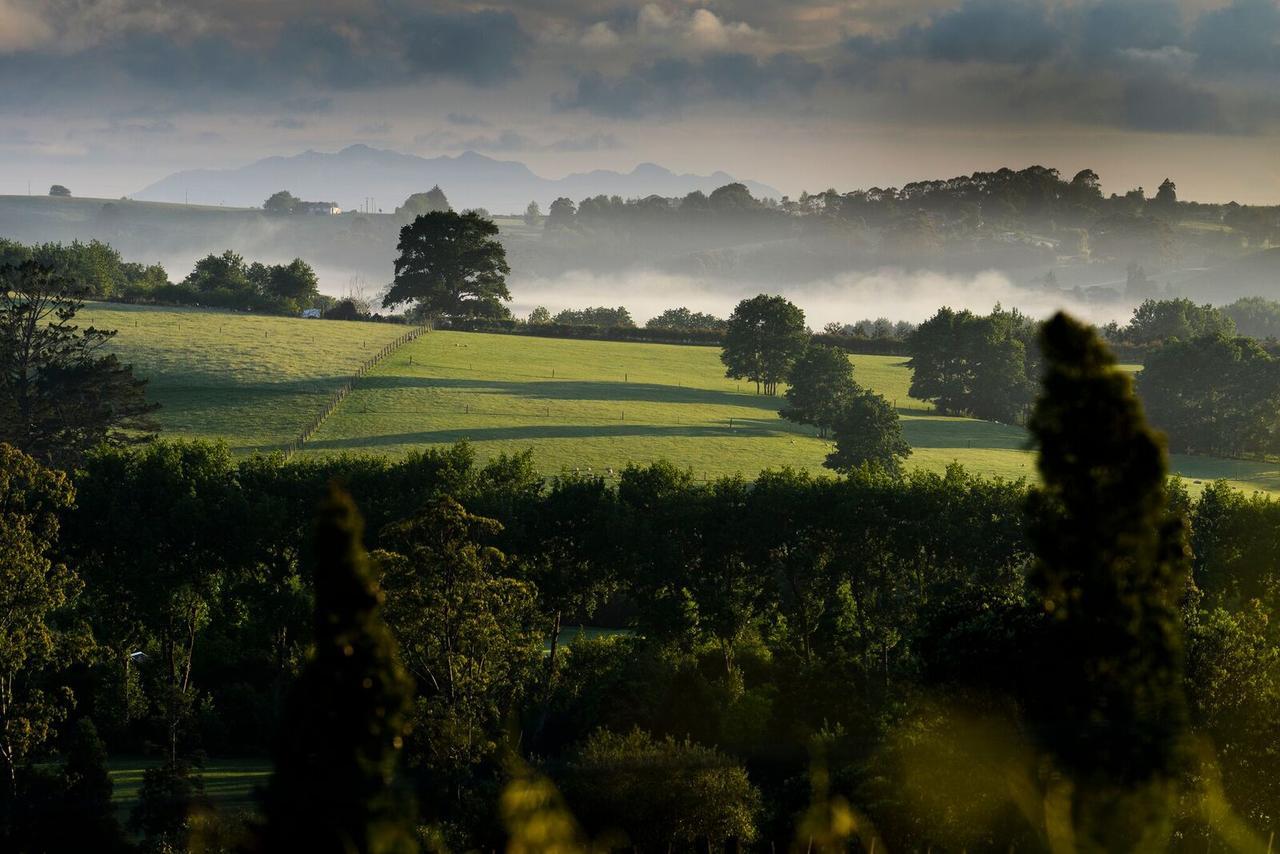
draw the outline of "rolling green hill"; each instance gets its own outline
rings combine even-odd
[[[238,453],[274,449],[291,440],[363,361],[406,331],[403,325],[272,317],[183,308],[161,309],[92,302],[76,318],[80,325],[119,330],[111,345],[124,362],[134,364],[136,375],[149,378],[148,398],[162,405],[156,416],[165,435],[224,440]]]
[[[753,386],[724,379],[716,348],[435,332],[400,349],[362,381],[307,446],[307,454],[354,450],[399,454],[424,445],[468,440],[483,458],[533,447],[539,469],[548,474],[569,470],[615,473],[629,462],[665,458],[707,477],[737,473],[750,476],[769,466],[819,469],[829,447],[808,428],[789,424],[775,415],[781,400],[755,395]],[[928,404],[907,397],[910,375],[901,356],[853,356],[856,378],[894,402],[903,418],[904,432],[914,451],[909,464],[939,471],[955,460],[976,471],[1010,478],[1034,476],[1034,462],[1023,429],[970,419],[934,415]],[[1193,481],[1224,477],[1243,488],[1280,491],[1280,465],[1175,456],[1174,466]]]
[[[780,399],[755,395],[753,386],[724,379],[716,348],[445,332],[432,332],[399,349],[362,380],[302,450],[309,455],[347,451],[399,454],[429,445],[469,440],[482,458],[533,448],[538,469],[548,475],[575,469],[608,475],[631,463],[666,458],[707,478],[786,465],[818,471],[829,447],[810,430],[777,418]],[[405,331],[404,326],[257,316],[206,310],[89,304],[79,321],[120,331],[112,346],[150,382],[149,396],[163,406],[157,415],[165,436],[225,440],[237,454],[282,448],[310,421],[359,364]],[[936,471],[957,460],[976,472],[1013,478],[1034,476],[1034,463],[1021,428],[933,414],[928,405],[907,396],[910,374],[901,356],[853,356],[856,378],[895,402],[914,452],[908,464]],[[1280,464],[1175,456],[1174,467],[1192,481],[1225,478],[1241,488],[1280,492]]]

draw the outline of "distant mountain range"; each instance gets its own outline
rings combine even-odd
[[[639,197],[651,195],[681,196],[694,190],[710,191],[736,179],[720,170],[710,175],[677,174],[652,163],[642,163],[628,173],[604,170],[572,174],[560,179],[544,179],[519,162],[497,160],[469,151],[457,156],[426,158],[357,144],[334,153],[308,151],[292,156],[267,158],[237,169],[179,171],[132,195],[137,200],[257,207],[272,193],[283,189],[310,201],[333,201],[345,209],[360,209],[371,196],[377,208],[389,213],[410,195],[439,185],[455,208],[483,207],[495,214],[522,212],[532,199],[545,210],[553,199],[564,195],[576,201],[599,194]],[[778,190],[755,181],[742,181],[756,197],[780,197]]]

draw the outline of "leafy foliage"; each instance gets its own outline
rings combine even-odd
[[[809,346],[791,369],[785,394],[788,405],[778,412],[781,417],[788,420],[817,427],[819,436],[825,438],[841,414],[862,390],[854,380],[852,363],[844,352],[828,345],[815,344]]]
[[[383,306],[389,308],[409,302],[429,315],[498,317],[507,315],[502,301],[511,299],[505,279],[510,272],[503,245],[495,239],[499,229],[493,222],[474,213],[457,214],[450,211],[433,211],[419,216],[401,229],[393,284],[383,300]]]
[[[846,401],[835,415],[831,425],[836,447],[827,457],[824,466],[839,471],[848,472],[863,466],[878,468],[888,473],[898,475],[902,473],[902,460],[911,454],[911,448],[902,435],[900,420],[896,411],[882,396],[869,390],[860,389]]]
[[[1180,452],[1216,455],[1272,454],[1280,450],[1280,363],[1251,338],[1229,338],[1220,333],[1187,340],[1174,339],[1152,350],[1138,376],[1138,388],[1153,422],[1168,434],[1171,447]]]
[[[55,560],[61,514],[73,504],[74,490],[66,475],[43,467],[37,461],[6,444],[0,443],[0,770],[5,801],[16,797],[18,771],[51,736],[66,710],[69,697],[46,690],[42,675],[69,662],[59,656],[71,652],[55,617],[78,593],[80,581],[67,566]]]
[[[910,334],[909,343],[913,375],[910,391],[912,397],[932,401],[941,412],[948,414],[969,414],[979,418],[1013,424],[1020,419],[1031,400],[1035,353],[1027,347],[1033,326],[1017,310],[1005,312],[997,306],[990,316],[977,316],[966,310],[959,313],[944,307]]]
[[[656,739],[637,728],[622,736],[600,729],[586,740],[566,771],[565,788],[570,807],[591,832],[621,831],[637,850],[656,849],[666,845],[719,847],[731,841],[750,844],[758,835],[756,824],[761,806],[759,792],[751,783],[744,769],[719,752],[687,741]]]
[[[808,335],[805,329],[803,311],[782,297],[762,294],[739,303],[729,319],[720,360],[726,365],[726,376],[736,379],[746,379],[756,384],[758,394],[762,389],[766,395],[777,394],[777,386],[787,375],[807,344]]]
[[[75,285],[35,262],[25,262],[17,267],[0,268],[0,439],[42,460],[60,465],[72,464],[99,443],[124,444],[144,440],[155,425],[148,416],[156,407],[145,401],[145,380],[136,379],[130,366],[122,365],[116,355],[99,353],[115,333],[90,327],[82,330],[72,322],[83,305]]]

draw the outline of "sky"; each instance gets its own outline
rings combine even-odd
[[[770,184],[791,195],[834,187],[841,191],[1039,163],[1064,172],[1095,168],[1109,193],[1174,179],[1183,199],[1280,204],[1280,0],[849,0],[612,2],[597,0],[526,0],[522,2],[429,2],[401,0],[0,0],[0,193],[46,192],[50,183],[65,183],[78,195],[112,197],[128,194],[178,169],[239,166],[262,157],[364,144],[427,156],[473,151],[525,163],[545,177],[652,161],[680,172],[724,171]]]

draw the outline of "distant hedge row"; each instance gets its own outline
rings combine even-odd
[[[557,324],[532,324],[519,320],[507,319],[455,318],[442,320],[435,324],[437,328],[457,331],[523,335],[538,337],[625,341],[648,343],[663,343],[705,346],[720,346],[723,341],[723,333],[715,330],[685,330]],[[908,355],[906,344],[903,340],[878,338],[874,339],[822,333],[812,336],[813,342],[828,344],[851,353],[887,355]]]

